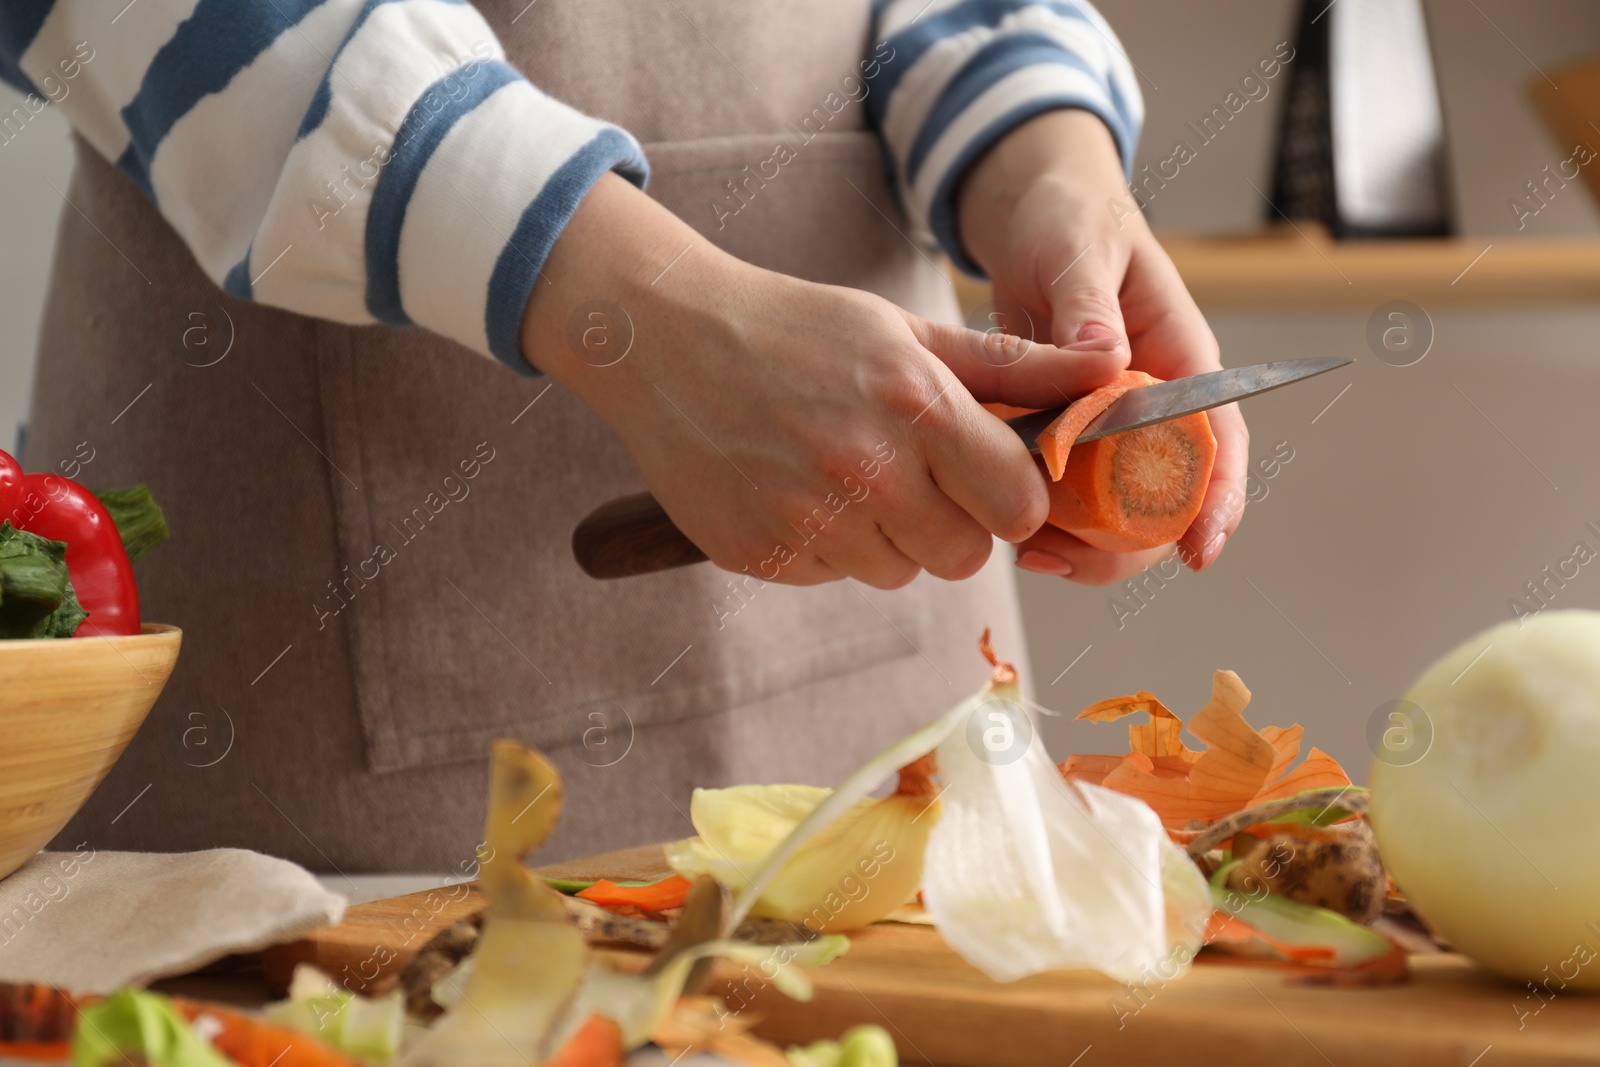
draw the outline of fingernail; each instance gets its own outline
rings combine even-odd
[[[1116,331],[1105,324],[1097,323],[1088,323],[1080,328],[1077,340],[1081,342],[1108,338],[1117,340],[1118,336]]]
[[[1201,557],[1203,561],[1203,566],[1208,566],[1215,561],[1220,554],[1227,536],[1225,532],[1220,532],[1205,544],[1202,550]]]
[[[1097,337],[1086,340],[1081,340],[1068,345],[1062,346],[1066,351],[1079,352],[1105,352],[1114,351],[1122,345],[1122,339],[1114,334],[1103,337]]]
[[[1054,554],[1037,550],[1029,550],[1020,554],[1016,564],[1023,569],[1036,573],[1062,577],[1069,577],[1073,570],[1071,562]]]

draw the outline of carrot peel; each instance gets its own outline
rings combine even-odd
[[[1111,382],[1098,388],[1069,405],[1063,413],[1041,432],[1037,439],[1042,457],[1053,481],[1061,480],[1073,444],[1090,422],[1131,389],[1155,383],[1159,380],[1143,372],[1130,370],[1123,372]]]
[[[659,912],[682,907],[692,886],[689,880],[679,875],[674,875],[657,882],[639,886],[627,886],[605,879],[599,880],[574,894],[579,897],[608,908],[630,907],[642,911]]]
[[[622,1063],[626,1052],[620,1028],[613,1020],[598,1014],[591,1014],[552,1058],[546,1061],[546,1067],[614,1067]]]

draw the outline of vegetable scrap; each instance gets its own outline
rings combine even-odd
[[[732,1012],[721,998],[702,995],[688,995],[680,998],[673,1010],[654,1031],[652,1039],[673,1062],[693,1051],[702,1050],[747,1067],[790,1067],[790,1060],[778,1047],[749,1033],[756,1021],[751,1013]]]
[[[353,1058],[366,1062],[388,1062],[399,1054],[405,1021],[407,997],[402,990],[396,989],[377,997],[360,997],[336,984],[313,966],[301,964],[295,968],[286,1000],[268,1007],[264,1013],[266,1021],[316,1037]],[[215,1042],[224,1052],[229,1050],[220,1036]],[[248,1033],[247,1027],[235,1026],[236,1031]]]
[[[671,1014],[657,1029],[652,1040],[670,1057],[680,1057],[693,1050],[703,1050],[744,1067],[898,1067],[898,1054],[891,1037],[882,1027],[870,1024],[851,1027],[837,1041],[824,1039],[806,1046],[790,1046],[786,1052],[749,1032],[756,1022],[747,1014],[731,1012],[721,999],[707,996],[682,996]]]
[[[0,1057],[39,1060],[65,1060],[69,1054],[69,1041],[79,1013],[79,1002],[70,995],[52,986],[36,984],[0,984]]]
[[[1070,780],[1096,784],[1146,801],[1180,842],[1184,832],[1252,807],[1313,789],[1355,788],[1338,762],[1314,747],[1303,762],[1291,771],[1303,737],[1303,727],[1252,729],[1242,715],[1251,694],[1234,671],[1220,670],[1214,673],[1212,699],[1188,723],[1189,732],[1208,746],[1200,752],[1189,749],[1180,736],[1185,724],[1148,692],[1101,701],[1081,711],[1076,719],[1107,723],[1139,712],[1149,715],[1149,721],[1129,726],[1131,752],[1125,756],[1073,755],[1060,765],[1061,774]]]
[[[855,802],[786,861],[751,907],[751,915],[800,923],[813,933],[857,929],[881,919],[914,897],[920,886],[923,852],[941,813],[940,801],[929,789],[930,756],[901,768],[897,788],[889,796]],[[761,865],[833,791],[801,784],[694,790],[689,815],[699,836],[667,845],[666,858],[670,867],[684,875],[710,875],[733,889],[754,878]]]
[[[667,846],[668,862],[682,873],[709,873],[736,894],[729,919],[735,922],[754,909],[778,910],[831,931],[894,915],[921,889],[928,916],[950,946],[986,974],[1003,981],[1057,968],[1092,967],[1126,980],[1159,963],[1194,953],[1211,906],[1203,875],[1172,842],[1147,804],[1096,786],[1064,783],[1030,725],[1015,669],[995,656],[986,630],[979,647],[992,666],[991,678],[978,692],[871,759],[834,790],[797,786],[743,787],[698,795],[701,810],[690,814],[701,837]],[[1020,741],[1001,755],[970,739],[986,730]],[[868,798],[890,776],[899,776],[896,791],[886,798]]]
[[[601,879],[576,892],[575,896],[612,909],[632,909],[638,912],[664,912],[680,908],[684,905],[692,885],[688,879],[676,875],[657,882],[640,885],[625,885],[606,879]]]
[[[1079,444],[1075,440],[1093,420],[1127,392],[1162,381],[1142,372],[1125,370],[1117,379],[1072,403],[1036,440],[1049,476],[1049,523],[1096,547],[1113,552],[1129,552],[1175,543],[1194,521],[1202,505],[1215,458],[1216,442],[1204,411]]]
[[[510,741],[494,745],[490,776],[490,801],[479,884],[489,904],[472,953],[433,984],[431,996],[445,1011],[405,1054],[402,1063],[421,1067],[471,1062],[482,1067],[552,1062],[618,1062],[622,1051],[643,1045],[676,1005],[700,960],[720,956],[734,961],[779,963],[771,981],[783,994],[802,999],[810,995],[810,981],[795,967],[825,964],[848,946],[841,936],[823,936],[800,944],[758,946],[720,938],[726,908],[723,889],[709,877],[693,882],[665,944],[640,974],[621,971],[609,957],[591,951],[581,931],[569,919],[563,896],[531,873],[522,862],[551,835],[563,803],[560,776],[542,755]],[[583,1050],[566,1051],[575,1040]]]
[[[400,974],[399,985],[404,994],[407,1014],[419,1019],[431,1020],[443,1013],[443,1006],[433,998],[433,987],[463,962],[476,947],[484,918],[481,912],[455,922],[433,936],[406,964]]]
[[[0,1055],[39,1061],[71,1061],[75,1067],[100,1067],[115,1063],[140,1062],[163,1067],[354,1067],[357,1062],[332,1045],[297,1029],[264,1021],[222,1006],[127,988],[105,997],[77,997],[53,987],[36,985],[0,985]],[[377,1063],[393,1054],[393,1048],[369,1042],[363,1046]],[[398,1024],[387,1027],[398,1038]]]
[[[792,1067],[897,1067],[898,1055],[892,1039],[886,1030],[876,1025],[861,1025],[846,1031],[838,1041],[828,1040],[819,1041],[803,1047],[790,1047],[787,1058]]]
[[[541,754],[509,741],[492,750],[489,809],[478,881],[488,905],[482,914],[445,928],[408,963],[397,986],[378,997],[357,996],[306,964],[296,969],[287,998],[254,1015],[219,1005],[128,989],[103,997],[76,997],[48,986],[0,986],[0,1053],[98,1067],[118,1061],[165,1067],[351,1067],[374,1064],[429,1065],[614,1067],[659,1031],[680,1040],[688,1023],[681,1000],[701,979],[701,963],[717,957],[760,972],[778,992],[800,1000],[812,995],[805,969],[825,964],[849,948],[844,936],[809,934],[796,941],[769,937],[799,930],[788,924],[761,929],[774,943],[760,944],[724,938],[727,893],[712,879],[671,879],[634,886],[593,882],[597,897],[676,912],[673,923],[609,912],[587,899],[567,898],[532,874],[522,861],[547,839],[561,813],[560,776]],[[655,953],[637,974],[591,948],[572,909],[587,909],[613,923],[650,927]],[[782,1051],[722,1019],[702,1043],[743,1064],[786,1063]]]
[[[404,968],[397,987],[376,998],[352,995],[309,966],[296,971],[288,999],[254,1014],[135,990],[81,999],[47,987],[0,986],[0,1053],[99,1067],[125,1057],[165,1067],[348,1067],[355,1064],[616,1067],[630,1050],[651,1042],[673,1055],[700,1048],[753,1067],[896,1067],[895,1043],[875,1026],[785,1051],[750,1032],[757,1014],[701,993],[709,960],[720,957],[796,1000],[812,995],[806,968],[827,964],[850,946],[840,931],[883,921],[929,921],[952,949],[990,977],[1003,982],[1043,971],[1087,967],[1126,982],[1180,975],[1196,957],[1281,968],[1292,982],[1369,986],[1402,981],[1422,935],[1409,932],[1366,820],[1367,798],[1332,758],[1314,747],[1299,765],[1302,727],[1253,729],[1243,716],[1251,695],[1235,673],[1216,671],[1211,699],[1187,724],[1203,748],[1186,746],[1183,721],[1147,691],[1092,704],[1078,718],[1101,723],[1143,714],[1129,729],[1130,753],[1051,761],[1031,720],[1015,668],[994,654],[987,630],[978,644],[992,671],[980,690],[871,759],[834,789],[784,784],[697,791],[690,811],[698,836],[664,847],[675,875],[655,882],[547,882],[524,865],[555,829],[564,801],[560,776],[540,753],[508,741],[494,745],[479,884],[488,907],[438,933]],[[627,942],[650,950],[643,968],[623,966],[590,942]]]
[[[132,1059],[163,1067],[224,1067],[233,1062],[197,1033],[172,1001],[162,995],[129,989],[84,1005],[72,1039],[71,1054],[74,1067],[99,1067]],[[349,1061],[330,1052],[331,1064],[341,1067]],[[253,1067],[265,1067],[269,1061],[251,1061]],[[316,1061],[298,1060],[308,1064]]]
[[[1249,827],[1234,838],[1229,852],[1238,860],[1228,879],[1228,886],[1246,893],[1261,884],[1274,894],[1339,913],[1359,923],[1370,923],[1384,914],[1386,875],[1371,827],[1363,818],[1327,827],[1289,825],[1279,829],[1266,824]]]
[[[141,623],[132,564],[168,537],[166,521],[145,486],[94,493],[73,481],[48,473],[24,474],[16,459],[0,450],[0,640],[139,634]]]
[[[1170,833],[1209,875],[1214,911],[1204,942],[1213,950],[1294,967],[1303,978],[1345,984],[1373,984],[1404,979],[1406,952],[1370,925],[1384,915],[1389,882],[1366,818],[1367,798],[1332,757],[1314,747],[1296,767],[1303,734],[1302,726],[1252,728],[1243,716],[1251,693],[1233,671],[1214,672],[1212,697],[1187,727],[1207,747],[1192,751],[1181,738],[1186,724],[1149,691],[1101,701],[1081,711],[1077,719],[1107,723],[1141,713],[1149,718],[1129,726],[1130,752],[1126,755],[1072,755],[1058,766],[1064,780],[1093,783],[1146,802]]]

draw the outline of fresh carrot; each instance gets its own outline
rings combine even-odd
[[[1041,456],[1051,475],[1049,522],[1098,548],[1121,553],[1173,543],[1186,531],[1200,510],[1217,449],[1207,416],[1202,412],[1074,446],[1075,437],[1113,402],[1132,389],[1160,381],[1142,372],[1131,371],[1076,402],[1040,435]]]
[[[604,1016],[593,1013],[552,1058],[546,1061],[545,1067],[616,1067],[622,1063],[625,1051],[620,1030],[615,1022]]]
[[[173,1006],[200,1032],[206,1037],[217,1051],[241,1067],[355,1067],[357,1062],[310,1035],[288,1028],[262,1022],[247,1015],[212,1004],[173,997]]]
[[[577,896],[605,907],[631,907],[641,911],[656,912],[682,907],[692,886],[690,881],[677,874],[657,882],[640,886],[624,886],[603,878],[576,893]]]

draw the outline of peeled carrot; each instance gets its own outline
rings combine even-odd
[[[576,893],[577,896],[605,907],[631,907],[644,911],[657,912],[682,907],[693,883],[677,874],[657,882],[641,886],[623,886],[609,880],[602,879]]]
[[[1129,371],[1110,384],[1078,400],[1039,436],[1042,458],[1051,475],[1049,522],[1094,546],[1113,552],[1134,551],[1174,543],[1191,525],[1201,508],[1217,448],[1207,417],[1202,412],[1074,446],[1075,439],[1090,422],[1127,391],[1160,381],[1141,372]]]

